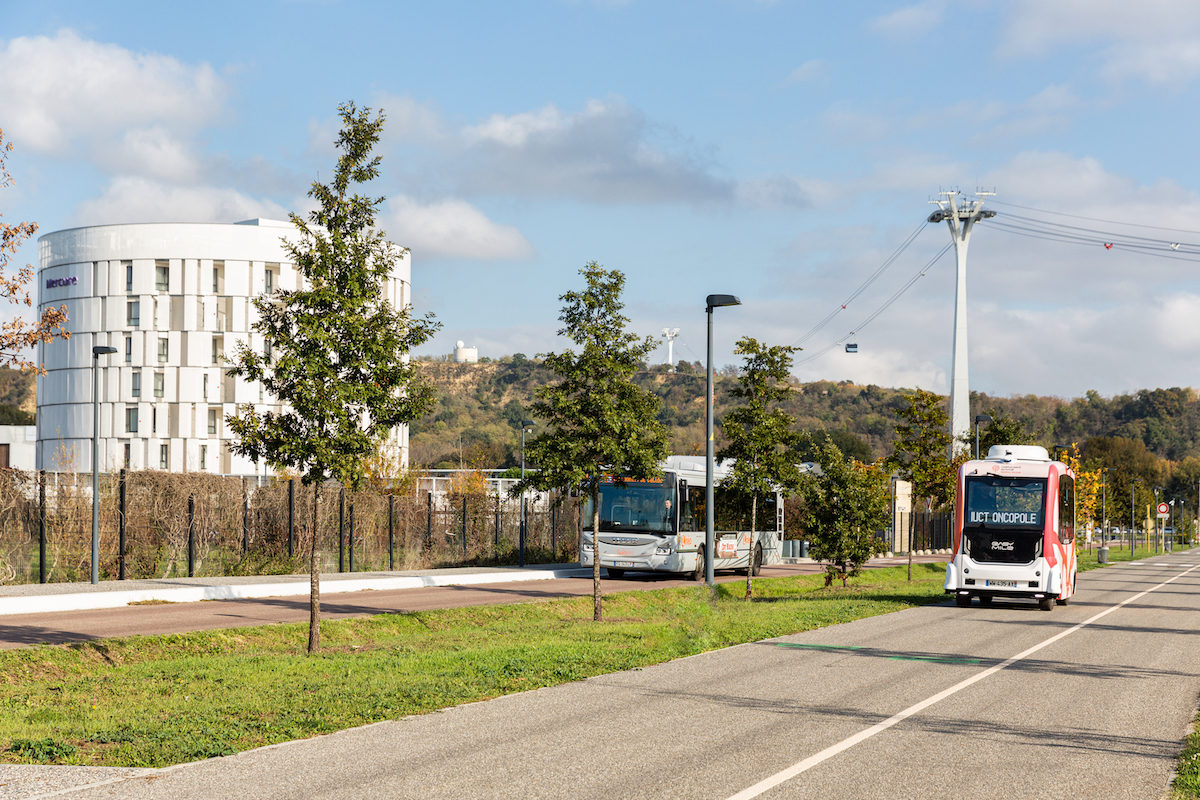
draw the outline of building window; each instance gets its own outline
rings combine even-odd
[[[217,409],[208,409],[208,435],[217,435],[218,413]]]
[[[200,445],[200,470],[207,470],[207,455],[208,447],[205,445]]]
[[[140,301],[129,301],[127,304],[127,325],[130,327],[140,327]]]
[[[151,433],[153,434],[157,432],[157,407],[152,405],[152,429]]]
[[[270,269],[266,269],[264,275],[264,292],[268,295],[273,294],[275,282],[274,277],[274,272]]]
[[[219,294],[219,268],[215,265],[212,270],[212,294]]]
[[[133,269],[131,261],[122,261],[125,271],[126,292],[128,293],[133,291]]]
[[[125,346],[125,361],[128,363],[132,361],[132,337],[127,336],[124,340]]]
[[[126,407],[125,413],[126,419],[126,432],[131,433],[138,433],[138,408],[135,406]]]
[[[215,365],[219,364],[220,358],[220,343],[217,337],[212,337],[211,350],[211,363]]]
[[[155,269],[156,287],[156,291],[169,291],[169,262],[165,260],[157,260]]]
[[[209,385],[209,375],[204,373],[202,384],[202,399],[207,401],[208,397]]]
[[[168,361],[169,351],[169,340],[164,337],[158,338],[158,362],[165,363]]]
[[[132,397],[141,397],[141,375],[140,371],[134,371],[131,376],[131,391]]]
[[[165,379],[164,373],[160,372],[156,372],[154,375],[154,396],[158,398],[164,397]]]
[[[268,363],[271,363],[273,351],[270,339],[264,339],[264,355],[265,359]]]
[[[168,469],[169,448],[167,444],[160,444],[159,461],[159,465],[160,469],[164,470]]]

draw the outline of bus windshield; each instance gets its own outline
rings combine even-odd
[[[966,478],[966,502],[964,522],[964,528],[991,529],[1042,528],[1044,523],[1045,496],[1046,480],[1042,478],[1012,478],[992,476]]]
[[[602,531],[632,531],[658,533],[675,533],[674,487],[667,482],[645,482],[625,481],[621,487],[610,483],[602,484],[599,489],[600,511],[600,526]],[[583,511],[583,529],[591,531],[594,514],[590,494],[585,499]]]

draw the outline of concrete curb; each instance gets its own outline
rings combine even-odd
[[[291,596],[308,596],[308,582],[287,582],[233,585],[207,585],[157,588],[127,591],[75,592],[67,594],[5,597],[0,598],[0,616],[123,607],[131,603],[148,601],[187,602]],[[353,579],[322,580],[321,595],[372,590],[387,590],[447,586],[488,584],[525,581],[549,580],[592,574],[590,569],[571,568],[558,570],[534,570]]]

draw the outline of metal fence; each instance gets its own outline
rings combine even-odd
[[[929,550],[948,549],[952,547],[952,535],[951,514],[946,512],[897,512],[893,515],[894,524],[890,534],[890,549],[897,553],[908,553],[910,546],[914,550]]]
[[[529,493],[526,497],[526,526],[522,537],[520,502],[478,481],[461,491],[414,488],[403,492],[381,488],[351,491],[332,483],[317,487],[290,480],[265,481],[191,473],[184,475],[153,471],[125,471],[100,478],[100,573],[103,580],[171,577],[305,573],[315,530],[321,570],[345,572],[504,564],[527,563],[569,562],[578,560],[579,500],[559,492]],[[0,470],[0,583],[70,582],[90,580],[92,475]]]

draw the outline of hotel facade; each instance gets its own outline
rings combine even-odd
[[[237,405],[252,404],[262,412],[284,409],[258,382],[226,377],[224,357],[243,343],[269,356],[269,346],[252,329],[258,315],[251,301],[266,294],[296,288],[298,276],[281,240],[298,238],[292,223],[260,219],[236,223],[150,223],[94,226],[57,231],[39,237],[38,310],[66,305],[71,338],[40,345],[38,358],[47,373],[37,379],[37,468],[90,472],[93,428],[93,346],[111,345],[117,353],[97,358],[100,417],[98,460],[101,471],[131,468],[250,476],[271,474],[269,467],[231,453],[226,417],[235,413]],[[411,267],[407,253],[394,267],[384,295],[399,309],[411,303]],[[391,457],[407,465],[407,428],[402,428],[393,436]]]

